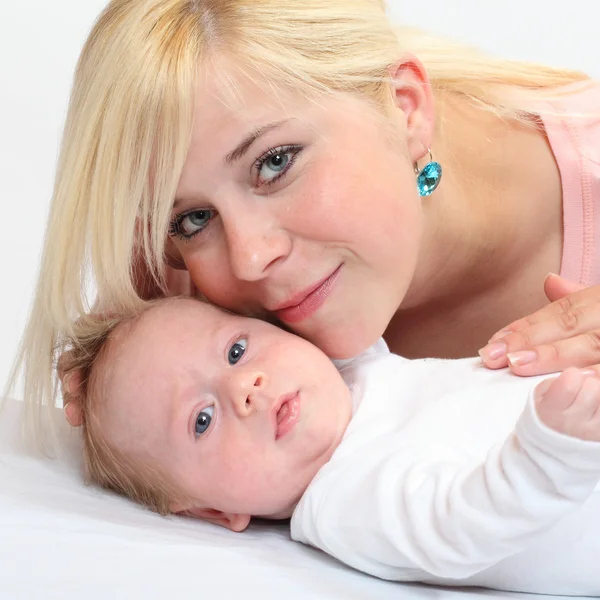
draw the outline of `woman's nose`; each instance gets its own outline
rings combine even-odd
[[[227,242],[231,267],[236,278],[243,281],[257,281],[265,277],[269,273],[270,268],[287,257],[291,250],[292,242],[288,232],[279,226],[270,215],[246,213],[234,224],[226,228]]]
[[[233,408],[238,417],[244,418],[253,414],[266,408],[266,403],[264,395],[265,388],[268,384],[268,378],[263,372],[252,370],[233,369],[226,377],[225,382],[226,392],[232,402]]]

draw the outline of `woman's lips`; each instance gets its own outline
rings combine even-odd
[[[324,304],[330,293],[339,275],[342,264],[334,272],[316,286],[309,290],[297,304],[278,309],[274,312],[281,321],[288,324],[297,323],[312,315]]]
[[[300,397],[298,392],[282,397],[278,403],[275,415],[275,436],[276,440],[280,439],[290,432],[295,426],[299,419],[300,411]]]

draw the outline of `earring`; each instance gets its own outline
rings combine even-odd
[[[429,148],[428,151],[430,160],[421,171],[415,163],[415,172],[417,175],[417,188],[421,197],[429,196],[439,185],[442,175],[442,166],[437,162],[433,161],[431,151]]]

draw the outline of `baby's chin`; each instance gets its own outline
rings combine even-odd
[[[276,498],[272,498],[270,502],[264,503],[260,510],[248,511],[255,518],[270,520],[285,520],[291,518],[297,506],[317,472],[319,468],[315,468],[314,471],[303,473],[304,477],[300,478],[289,487],[288,492],[282,497]]]
[[[267,516],[257,517],[261,519],[278,521],[279,520],[287,520],[291,518],[299,500],[292,505],[280,511],[273,514]]]

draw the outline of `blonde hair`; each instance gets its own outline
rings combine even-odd
[[[100,16],[85,45],[78,64],[65,129],[37,287],[29,321],[11,377],[11,385],[22,371],[26,401],[34,408],[58,403],[58,385],[52,377],[52,365],[76,333],[73,323],[91,309],[90,281],[103,305],[119,311],[137,310],[142,302],[137,291],[133,261],[143,258],[156,285],[164,289],[164,249],[172,203],[190,142],[199,65],[207,67],[229,57],[241,76],[258,76],[269,86],[294,89],[307,96],[343,92],[355,94],[380,107],[390,99],[389,69],[408,52],[418,56],[428,70],[438,109],[443,111],[445,97],[458,93],[484,110],[525,122],[540,93],[556,93],[561,86],[586,79],[584,75],[569,71],[490,58],[461,45],[406,28],[395,29],[387,19],[383,0],[112,0]],[[39,414],[29,420],[41,434]],[[236,95],[232,78],[228,89]]]
[[[187,497],[171,479],[168,473],[158,466],[129,455],[110,442],[99,414],[105,411],[108,402],[106,382],[110,375],[111,352],[115,352],[120,341],[148,310],[163,302],[152,302],[127,315],[91,316],[84,321],[85,330],[76,324],[73,338],[66,340],[70,349],[64,356],[61,367],[65,377],[77,377],[79,382],[76,395],[72,398],[81,417],[81,427],[85,474],[88,482],[118,493],[163,515],[169,514],[173,502],[187,502]]]

